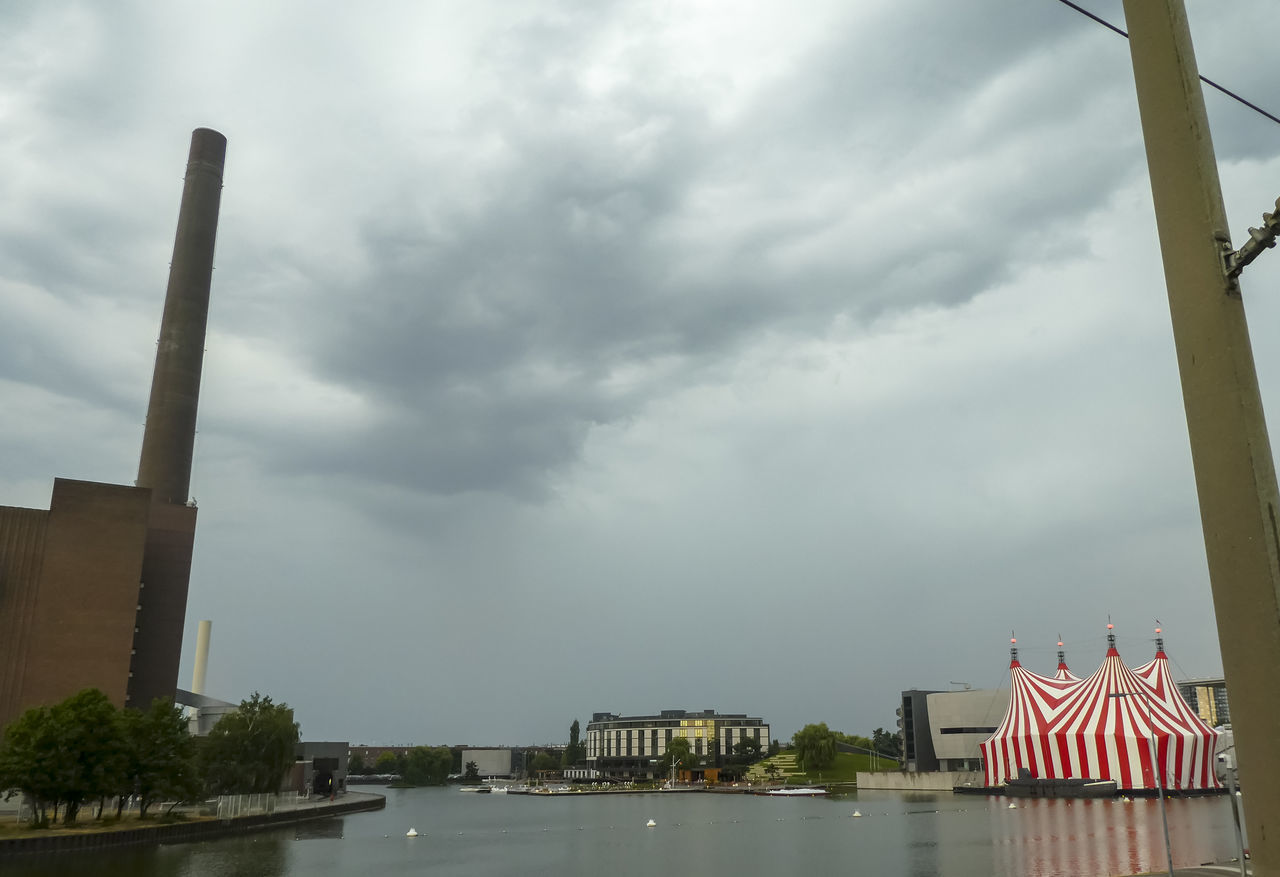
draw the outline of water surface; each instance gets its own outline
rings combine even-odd
[[[351,877],[368,874],[391,875],[618,875],[622,877],[691,873],[704,877],[802,873],[969,877],[1105,877],[1164,869],[1165,857],[1158,802],[1026,800],[1009,810],[1008,799],[917,793],[870,792],[834,799],[786,799],[736,795],[684,794],[543,797],[469,794],[447,789],[386,790],[387,809],[222,840],[68,857],[5,861],[4,874],[16,877],[91,874],[107,877]],[[1168,801],[1175,868],[1232,858],[1235,844],[1229,802],[1220,797]],[[412,840],[403,836],[411,826],[421,834]]]

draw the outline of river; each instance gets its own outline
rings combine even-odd
[[[5,861],[5,877],[50,877],[81,873],[104,877],[352,877],[369,874],[486,877],[493,875],[662,875],[686,872],[700,877],[855,873],[912,877],[1104,877],[1164,869],[1165,851],[1157,800],[1023,800],[1012,810],[1007,799],[918,793],[868,792],[837,798],[780,798],[692,793],[543,797],[464,793],[455,788],[388,790],[386,809],[216,841],[60,857]],[[1228,859],[1235,849],[1229,800],[1217,797],[1169,800],[1168,809],[1175,868]],[[421,833],[415,838],[404,837],[410,827]]]

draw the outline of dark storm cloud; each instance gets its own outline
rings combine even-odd
[[[540,496],[547,474],[573,463],[591,426],[633,416],[655,397],[706,378],[708,369],[767,332],[813,338],[842,315],[864,320],[913,307],[960,304],[1007,278],[1021,264],[1082,249],[1081,219],[1099,207],[1140,158],[1135,134],[1080,151],[1073,127],[1096,129],[1125,108],[1106,76],[1126,72],[1128,50],[1051,6],[996,16],[993,9],[919,4],[886,11],[869,26],[834,35],[727,121],[715,119],[717,107],[668,86],[659,67],[598,94],[584,87],[577,63],[609,16],[541,18],[508,29],[486,54],[487,70],[507,85],[503,94],[468,108],[459,136],[477,145],[499,144],[476,192],[450,194],[446,168],[409,156],[397,191],[376,193],[354,231],[363,269],[335,280],[313,271],[315,315],[302,318],[296,346],[326,378],[377,401],[378,417],[354,426],[363,454],[349,453],[352,438],[297,437],[274,464],[286,472],[324,471],[444,493],[474,490]],[[1044,55],[1065,59],[1057,81],[1030,78]],[[1096,69],[1081,71],[1065,62],[1101,59]]]

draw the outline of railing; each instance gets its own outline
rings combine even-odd
[[[219,796],[217,800],[217,818],[222,819],[228,819],[243,816],[275,813],[279,795],[273,794],[248,794],[246,795],[227,795]]]

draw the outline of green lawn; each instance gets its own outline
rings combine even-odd
[[[753,766],[753,775],[762,770],[764,765],[776,761],[780,767],[779,782],[785,781],[791,785],[817,783],[856,783],[856,772],[868,772],[874,769],[883,770],[894,770],[898,768],[898,764],[890,759],[878,758],[873,769],[872,757],[866,754],[837,752],[834,763],[826,768],[799,773],[790,773],[799,770],[798,766],[794,766],[794,753],[784,750],[781,754]]]

